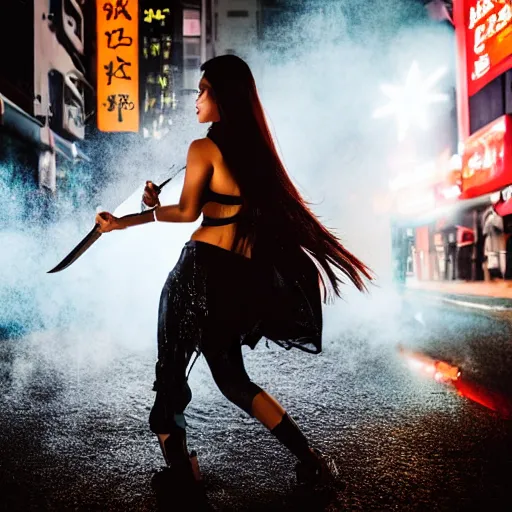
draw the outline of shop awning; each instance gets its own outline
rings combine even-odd
[[[0,125],[4,127],[8,130],[16,133],[21,137],[35,144],[40,145],[42,144],[40,131],[43,125],[40,121],[30,115],[2,94],[0,94]]]
[[[495,204],[494,209],[495,207],[495,210],[501,217],[512,214],[512,199],[510,199],[506,201],[501,201]]]
[[[60,154],[66,158],[70,160],[83,159],[81,160],[90,161],[90,158],[77,147],[75,143],[68,140],[64,138],[52,131],[52,135],[54,140],[55,150]]]
[[[31,116],[5,96],[0,93],[0,126],[14,133],[18,136],[40,147],[41,149],[54,150],[69,160],[81,159],[86,161],[90,161],[89,157],[77,147],[75,143],[64,138],[52,131],[53,148],[42,142],[41,130],[44,126],[39,120]]]
[[[435,222],[441,219],[446,218],[453,225],[460,223],[460,216],[464,211],[489,206],[493,204],[491,200],[491,194],[485,194],[475,198],[455,201],[453,203],[438,207],[418,216],[395,216],[393,220],[396,224],[411,227],[421,226]]]

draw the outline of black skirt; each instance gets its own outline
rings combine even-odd
[[[262,338],[268,339],[287,349],[294,347],[312,353],[321,352],[322,313],[318,271],[316,266],[303,250],[287,251],[283,249],[263,252],[254,251],[251,259],[208,243],[197,241],[188,241],[185,245],[176,265],[169,275],[162,291],[159,312],[158,355],[161,361],[179,346],[183,353],[190,355],[195,351],[202,352],[207,357],[229,349],[232,343],[244,344],[254,348]]]

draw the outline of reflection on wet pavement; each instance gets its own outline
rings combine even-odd
[[[264,427],[228,402],[216,388],[203,359],[199,359],[190,378],[194,398],[187,412],[189,448],[197,450],[210,510],[445,510],[457,503],[457,510],[473,510],[477,506],[500,511],[508,492],[508,477],[512,471],[510,423],[485,408],[456,394],[445,384],[411,371],[397,351],[397,344],[413,340],[411,350],[418,351],[419,344],[430,340],[427,355],[436,346],[435,333],[419,333],[414,323],[383,334],[381,326],[352,323],[337,337],[326,338],[324,352],[316,357],[262,345],[246,353],[246,366],[253,380],[280,400],[316,446],[331,456],[340,469],[340,480],[348,482],[347,490],[331,489],[329,493],[317,494],[296,485],[294,472],[295,460]],[[132,349],[100,334],[85,340],[71,332],[38,333],[15,341],[0,341],[2,429],[0,433],[2,510],[159,510],[161,503],[151,486],[151,477],[162,465],[158,445],[146,422],[153,398],[154,346]],[[471,356],[467,344],[445,360],[464,370]],[[476,337],[483,319],[477,317],[470,328]],[[479,374],[474,358],[471,373]],[[488,335],[496,342],[496,332]]]

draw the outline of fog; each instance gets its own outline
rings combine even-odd
[[[390,175],[389,159],[397,147],[395,119],[373,119],[372,112],[386,101],[379,88],[380,83],[402,83],[413,60],[428,74],[443,65],[452,68],[450,34],[419,13],[416,3],[382,0],[373,2],[353,2],[350,11],[305,12],[290,24],[275,29],[285,43],[281,46],[253,50],[246,57],[253,70],[260,95],[286,167],[297,186],[324,223],[338,234],[345,246],[371,267],[377,278],[368,295],[359,294],[350,283],[342,287],[343,299],[325,307],[325,340],[345,339],[352,330],[378,344],[394,344],[400,335],[397,319],[401,310],[400,298],[391,285],[390,218],[379,199],[386,194]],[[103,235],[74,265],[57,274],[46,274],[93,228],[95,211],[100,208],[122,215],[138,211],[145,178],[159,182],[184,164],[189,141],[205,135],[207,126],[197,125],[192,98],[188,110],[174,123],[181,129],[142,148],[134,144],[126,147],[108,146],[105,153],[115,167],[112,180],[105,183],[97,205],[84,200],[84,208],[66,209],[52,226],[25,225],[16,206],[9,206],[10,223],[0,232],[1,304],[0,324],[37,340],[41,355],[65,367],[71,357],[84,357],[93,365],[106,365],[118,345],[130,350],[156,350],[156,321],[160,290],[187,239],[198,224],[155,223]],[[161,204],[177,203],[183,179],[181,172],[161,193]],[[1,186],[2,201],[12,204],[11,195],[23,195],[23,189],[14,190]],[[428,144],[429,132],[418,132],[418,144]],[[402,23],[410,15],[412,22]]]

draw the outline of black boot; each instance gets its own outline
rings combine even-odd
[[[189,461],[189,455],[187,447],[186,430],[178,426],[174,426],[169,433],[169,435],[163,444],[163,451],[167,464],[170,466],[182,465]]]
[[[209,504],[206,493],[199,471],[196,452],[192,451],[188,458],[188,464],[183,461],[175,461],[174,465],[166,467],[156,472],[151,479],[151,486],[156,495],[157,503],[159,512],[167,512],[170,510],[205,511],[209,511],[213,510]],[[183,503],[185,503],[185,508],[181,508]]]
[[[200,486],[202,484],[202,480],[197,463],[197,455],[194,450],[190,455],[188,461],[181,461],[170,466],[165,467],[155,472],[152,479],[152,486],[155,491],[162,489],[168,489],[172,487],[195,487],[196,485]]]
[[[336,481],[338,474],[338,468],[333,460],[325,456],[317,449],[312,449],[317,459],[312,462],[299,462],[296,466],[297,483],[312,486],[326,486],[333,485]],[[337,487],[341,486],[340,490],[344,490],[345,484],[341,482],[337,482]]]
[[[270,432],[303,463],[310,465],[314,465],[318,458],[314,452],[310,449],[308,441],[298,426],[286,412],[282,418],[281,422],[273,429]]]
[[[186,430],[175,425],[169,433],[169,435],[163,443],[159,440],[167,467],[156,473],[152,480],[152,485],[155,491],[171,487],[175,487],[179,488],[185,486],[187,487],[193,484],[196,480],[191,460],[191,455],[188,454],[186,439]]]

